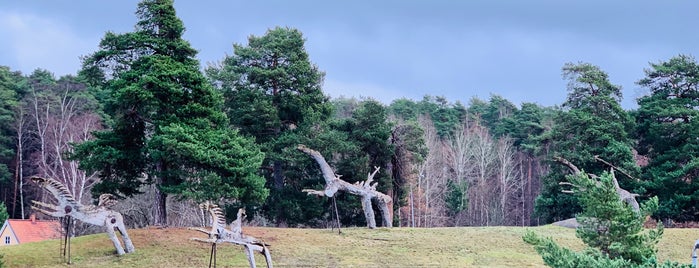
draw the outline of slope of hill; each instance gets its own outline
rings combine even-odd
[[[266,240],[270,245],[275,267],[540,267],[544,264],[532,247],[524,243],[521,237],[528,228],[540,234],[552,237],[561,244],[580,250],[584,246],[575,236],[575,230],[554,226],[530,227],[478,227],[421,229],[409,228],[376,229],[356,228],[342,229],[342,234],[328,229],[296,229],[251,227],[243,229],[245,233]],[[192,241],[188,238],[197,237],[203,238],[203,234],[182,228],[162,229],[144,229],[128,230],[138,251],[120,257],[115,255],[115,251],[106,234],[100,234],[73,238],[71,245],[73,267],[208,267],[210,245]],[[60,241],[54,240],[0,248],[8,267],[65,267],[59,254]],[[699,235],[699,229],[666,229],[663,239],[659,245],[659,256],[661,260],[670,259],[687,263],[691,262],[690,253],[695,240]],[[217,267],[248,267],[242,247],[233,245],[218,245]],[[257,254],[256,259],[259,267],[264,267],[264,258]]]

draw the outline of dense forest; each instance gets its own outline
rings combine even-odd
[[[699,220],[699,183],[693,181],[699,173],[699,127],[693,119],[699,111],[699,64],[692,56],[681,55],[649,65],[637,84],[646,90],[634,111],[621,108],[621,87],[612,83],[607,73],[591,63],[568,63],[562,66],[562,79],[567,80],[567,99],[558,106],[545,107],[535,103],[516,104],[498,95],[462,103],[431,95],[419,100],[397,99],[389,104],[366,98],[329,98],[323,91],[324,71],[309,60],[302,31],[287,27],[274,27],[261,36],[250,36],[246,44],[238,44],[218,62],[202,69],[195,49],[183,38],[184,26],[170,1],[145,0],[139,4],[136,14],[139,19],[131,33],[106,32],[95,52],[86,51],[82,69],[75,74],[56,78],[50,70],[38,69],[28,75],[0,65],[0,198],[11,218],[26,218],[31,212],[29,201],[47,198],[27,179],[33,175],[48,176],[64,182],[80,203],[91,203],[101,192],[121,196],[120,208],[130,226],[161,225],[190,225],[202,218],[194,203],[213,199],[230,209],[246,206],[251,220],[260,225],[322,227],[331,225],[335,201],[343,225],[363,225],[364,217],[357,197],[340,193],[333,199],[306,195],[301,189],[322,189],[323,178],[315,162],[294,148],[301,143],[322,153],[342,178],[351,183],[363,180],[378,166],[378,190],[394,198],[394,226],[429,227],[453,226],[538,225],[572,217],[581,210],[577,197],[562,192],[561,184],[570,172],[552,159],[562,157],[589,173],[600,174],[614,166],[624,173],[618,175],[620,185],[645,200],[657,196],[660,207],[654,216],[668,223]]]

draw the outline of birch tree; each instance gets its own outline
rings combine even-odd
[[[73,144],[84,142],[92,138],[91,132],[101,129],[101,118],[95,113],[96,101],[87,92],[86,88],[73,77],[67,76],[54,83],[35,84],[30,95],[32,126],[32,131],[39,149],[33,153],[32,158],[37,166],[37,172],[42,176],[53,178],[65,184],[79,203],[93,185],[97,181],[96,172],[86,172],[78,169],[79,162],[65,157],[73,152]]]
[[[444,204],[447,180],[446,179],[445,147],[431,119],[426,116],[419,117],[419,124],[424,130],[426,143],[429,153],[426,157],[424,162],[419,166],[419,176],[414,188],[414,194],[419,196],[413,207],[420,208],[415,213],[421,219],[417,220],[417,225],[424,227],[432,227],[436,225],[443,225],[446,218],[445,204]]]
[[[498,172],[497,176],[498,180],[499,194],[500,220],[499,224],[504,225],[508,225],[516,223],[517,213],[516,207],[513,207],[514,200],[522,188],[520,175],[516,152],[511,140],[509,138],[503,137],[498,140],[497,147]]]

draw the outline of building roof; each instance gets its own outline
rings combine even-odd
[[[20,219],[8,219],[3,227],[9,227],[16,237],[19,243],[25,243],[60,238],[61,236],[60,232],[61,228],[59,221],[53,221],[37,220],[32,217],[31,219],[22,220]]]

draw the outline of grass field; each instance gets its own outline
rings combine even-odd
[[[522,241],[521,237],[528,228],[541,235],[552,237],[561,244],[579,250],[584,246],[575,236],[575,230],[554,226],[536,227],[478,227],[421,229],[409,228],[376,229],[356,228],[342,229],[342,234],[326,229],[244,228],[244,233],[263,239],[269,243],[275,267],[541,267],[544,263],[531,246]],[[59,252],[60,245],[58,240],[31,243],[15,246],[0,247],[7,267],[208,267],[210,245],[188,240],[193,237],[203,238],[203,234],[182,228],[138,229],[128,231],[136,247],[136,253],[116,257],[114,248],[106,234],[101,234],[72,238],[72,266],[63,264]],[[659,257],[660,261],[669,259],[686,263],[691,262],[690,253],[695,240],[699,237],[699,229],[667,229],[659,246]],[[243,248],[233,245],[218,245],[218,267],[248,267]],[[265,267],[263,255],[256,255],[258,267]]]

